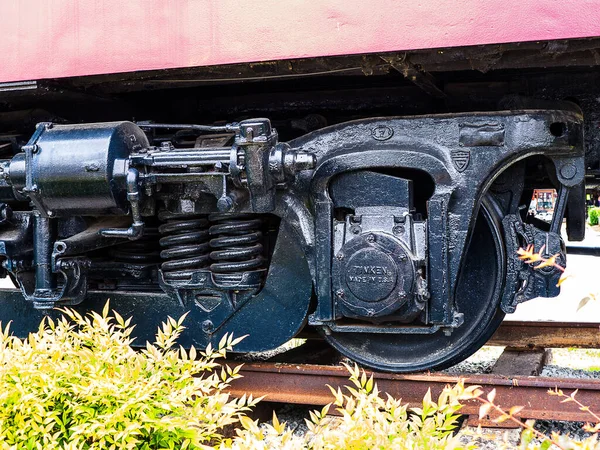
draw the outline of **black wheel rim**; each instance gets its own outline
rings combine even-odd
[[[505,257],[498,212],[495,204],[489,199],[485,199],[482,203],[459,279],[455,296],[458,311],[464,313],[464,323],[449,336],[439,332],[429,335],[400,335],[332,332],[324,335],[329,344],[346,356],[362,365],[379,370],[397,372],[411,372],[427,370],[441,370],[462,361],[480,348],[499,326],[504,316],[499,307],[505,268]]]

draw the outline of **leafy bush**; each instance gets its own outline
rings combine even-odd
[[[460,400],[473,398],[477,386],[465,388],[462,383],[444,389],[436,402],[432,401],[430,391],[425,397],[421,408],[409,408],[400,401],[389,396],[385,400],[380,397],[376,384],[356,367],[347,367],[351,374],[350,380],[354,387],[347,387],[349,394],[330,388],[335,399],[333,405],[341,416],[340,420],[331,421],[327,416],[329,406],[324,407],[321,411],[311,413],[311,420],[306,422],[310,432],[303,438],[293,436],[292,431],[274,417],[273,423],[259,426],[258,421],[253,421],[246,417],[241,420],[243,429],[237,431],[237,438],[223,440],[221,448],[239,450],[261,449],[312,450],[339,449],[453,449],[462,448],[453,432],[458,424],[458,412],[461,407]]]
[[[478,386],[465,387],[462,383],[444,389],[436,402],[427,393],[420,408],[412,408],[391,397],[381,398],[376,383],[356,367],[349,367],[351,387],[347,387],[348,393],[332,389],[334,404],[312,413],[307,423],[309,432],[303,437],[293,435],[292,430],[274,416],[272,424],[260,424],[244,415],[258,402],[250,397],[231,400],[224,390],[232,380],[239,377],[239,367],[231,369],[216,362],[239,341],[229,336],[224,337],[216,350],[208,348],[203,352],[173,348],[182,330],[183,317],[177,321],[171,318],[158,330],[155,343],[138,352],[132,349],[130,320],[125,320],[115,312],[109,317],[108,303],[101,314],[93,313],[84,317],[71,310],[64,310],[65,316],[56,323],[48,319],[42,322],[37,332],[23,341],[10,335],[8,326],[0,331],[0,449],[142,449],[204,449],[216,447],[223,450],[268,449],[303,450],[370,449],[428,449],[435,450],[463,448],[454,432],[457,427],[461,400],[476,399],[482,403],[481,415],[493,410],[504,420],[520,421],[514,417],[521,407],[512,407],[508,413],[494,403],[495,391],[485,396]],[[527,422],[520,447],[545,450],[552,444],[559,448],[593,449],[600,446],[596,435],[579,442],[554,434],[549,440]],[[575,403],[600,422],[600,417],[578,401],[574,392],[569,396],[556,390],[553,394]],[[225,439],[223,430],[239,424],[235,437]],[[333,421],[326,415],[332,405],[341,417]],[[600,432],[600,425],[586,427],[592,433]]]
[[[588,210],[588,220],[590,225],[599,225],[600,208],[595,208],[593,207]]]
[[[325,417],[329,407],[312,414],[307,437],[297,437],[275,418],[272,425],[260,425],[243,414],[257,403],[251,397],[232,400],[223,391],[232,380],[239,377],[239,368],[220,367],[217,361],[239,341],[227,336],[215,351],[209,347],[205,352],[173,348],[182,330],[183,317],[177,321],[169,317],[156,336],[156,341],[137,353],[132,347],[130,319],[125,320],[116,312],[109,316],[108,303],[101,314],[92,313],[85,317],[70,309],[64,310],[64,317],[55,322],[49,319],[42,322],[37,332],[22,340],[10,335],[9,326],[0,331],[0,441],[2,449],[189,449],[215,446],[224,449],[284,448],[288,449],[403,448],[455,449],[456,439],[450,434],[456,426],[460,395],[469,397],[470,388],[466,389],[461,385],[444,390],[436,404],[429,395],[424,399],[422,408],[413,410],[413,414],[398,400],[380,398],[375,383],[356,367],[350,369],[352,386],[347,394],[334,390],[335,405],[342,416],[342,424],[334,425]],[[237,424],[242,425],[234,439],[223,439],[223,427]]]
[[[38,330],[23,341],[10,335],[8,326],[0,332],[0,441],[2,449],[153,449],[196,448],[220,442],[223,427],[238,422],[240,415],[256,402],[250,398],[232,400],[222,391],[232,379],[239,377],[237,368],[220,367],[215,360],[225,355],[237,342],[226,336],[215,351],[209,347],[205,352],[197,354],[196,350],[171,349],[183,329],[182,322],[169,318],[158,331],[155,342],[138,353],[132,349],[130,320],[124,320],[116,312],[109,318],[107,303],[102,315],[95,313],[83,317],[73,310],[64,310],[66,316],[55,323],[49,319],[42,322]]]

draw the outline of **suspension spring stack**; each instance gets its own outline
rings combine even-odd
[[[263,235],[261,229],[263,221],[260,217],[244,214],[214,214],[209,217],[211,224],[209,231],[211,237],[210,242],[211,250],[210,254],[211,262],[210,269],[220,283],[234,283],[239,281],[244,272],[259,270],[265,267],[266,261],[263,255]]]
[[[209,264],[209,240],[208,219],[197,215],[191,216],[184,216],[180,215],[174,216],[164,215],[160,217],[167,222],[159,226],[159,232],[163,235],[159,242],[163,249],[160,254],[163,261],[161,269],[166,280],[184,280],[189,278],[195,271],[207,268]]]
[[[163,260],[161,267],[165,280],[188,280],[195,271],[203,270],[210,271],[216,284],[223,287],[238,285],[248,272],[264,272],[266,265],[263,243],[263,217],[247,214],[213,214],[209,216],[193,216],[169,215],[165,223],[158,228],[161,235],[160,244],[163,249],[160,255]],[[255,273],[253,280],[264,278]]]

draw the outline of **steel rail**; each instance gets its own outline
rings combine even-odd
[[[583,348],[600,348],[600,323],[556,322],[504,321],[486,345],[507,346],[519,348],[562,348],[566,347]]]
[[[567,395],[577,389],[577,398],[580,402],[593,408],[600,403],[600,380],[536,377],[512,377],[497,375],[452,375],[441,373],[431,373],[404,375],[366,371],[368,375],[372,374],[382,395],[389,394],[395,398],[400,398],[411,406],[421,405],[423,398],[430,388],[434,399],[438,396],[446,385],[453,385],[462,379],[466,385],[479,385],[486,393],[495,388],[497,393],[495,402],[507,410],[513,406],[524,406],[519,415],[523,419],[541,419],[575,421],[592,421],[591,414],[581,410],[574,402],[562,403],[560,398],[548,394],[549,390],[562,389]],[[342,388],[349,385],[348,372],[345,367],[307,364],[290,364],[262,362],[244,364],[240,372],[244,377],[234,381],[229,388],[229,393],[237,398],[245,394],[251,394],[256,397],[263,396],[265,401],[320,406],[333,402],[333,397],[328,387]],[[477,417],[481,403],[476,400],[469,400],[464,403],[460,413]],[[236,362],[229,362],[233,365],[240,365]]]
[[[400,398],[413,407],[419,405],[429,388],[435,398],[446,385],[452,385],[463,379],[466,385],[478,385],[486,392],[496,389],[496,402],[506,409],[515,406],[523,406],[519,418],[577,421],[589,421],[593,419],[589,413],[581,410],[574,402],[562,403],[560,398],[548,394],[548,390],[561,389],[567,395],[578,389],[577,398],[582,404],[593,407],[600,404],[600,380],[573,378],[556,378],[524,376],[510,376],[498,374],[457,375],[441,373],[426,373],[406,375],[366,371],[373,375],[382,395],[389,394],[396,398]],[[243,378],[234,381],[228,391],[233,395],[251,394],[256,397],[264,396],[266,401],[321,406],[329,403],[334,399],[328,387],[337,388],[349,385],[348,372],[343,366],[330,364],[332,351],[326,346],[319,347],[318,341],[308,341],[304,350],[300,347],[276,356],[273,361],[245,363],[241,371]],[[542,322],[529,322],[505,321],[487,345],[500,345],[523,349],[561,347],[600,348],[600,323]],[[481,403],[475,400],[464,402],[462,413],[471,416],[477,416]],[[317,361],[328,361],[322,364],[304,364]],[[235,366],[241,363],[233,361],[228,363]],[[489,416],[483,423],[491,424]]]

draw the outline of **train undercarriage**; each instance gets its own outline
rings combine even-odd
[[[229,333],[245,337],[236,351],[249,352],[275,349],[300,333],[313,330],[341,353],[366,366],[387,371],[403,372],[443,368],[461,361],[484,344],[506,315],[527,299],[557,296],[560,267],[534,268],[519,259],[516,250],[531,246],[564,268],[567,256],[561,232],[564,223],[569,240],[584,239],[586,185],[598,173],[597,106],[599,96],[596,68],[569,67],[569,49],[561,47],[553,69],[547,69],[547,53],[517,47],[504,51],[483,70],[470,69],[468,55],[454,56],[452,71],[429,54],[363,56],[295,62],[298,73],[288,74],[279,65],[238,66],[240,76],[212,82],[220,68],[159,72],[144,77],[122,76],[85,77],[14,86],[0,98],[0,252],[3,276],[11,278],[16,289],[2,291],[2,321],[12,320],[18,335],[37,328],[39,318],[65,306],[80,310],[101,309],[107,299],[120,314],[134,316],[137,339],[143,344],[167,316],[188,315],[180,344],[203,347]],[[553,218],[545,222],[528,213],[534,189],[556,190]],[[591,42],[573,43],[573,52],[586,52]],[[264,70],[254,81],[249,72]]]

